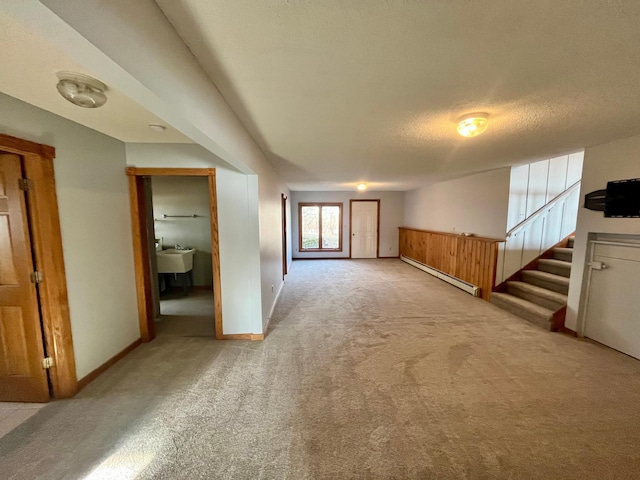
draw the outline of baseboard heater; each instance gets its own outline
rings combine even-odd
[[[401,254],[401,260],[452,285],[476,297],[480,296],[480,287],[471,284],[434,268],[412,259]]]

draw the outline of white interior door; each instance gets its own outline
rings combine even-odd
[[[378,244],[378,200],[374,201],[352,201],[351,206],[351,258],[377,258]]]
[[[626,246],[595,244],[585,321],[584,335],[590,338],[636,358],[640,359],[640,298],[638,294],[640,282],[640,248]]]

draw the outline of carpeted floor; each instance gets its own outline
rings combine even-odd
[[[540,329],[397,260],[343,261],[294,261],[265,342],[218,342],[206,337],[166,335],[139,347],[72,400],[53,402],[0,440],[0,477],[10,479],[134,479],[623,479],[640,478],[640,362],[600,345]]]

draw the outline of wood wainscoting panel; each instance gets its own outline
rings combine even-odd
[[[481,288],[481,297],[485,300],[489,300],[495,279],[498,255],[498,244],[504,240],[488,238],[463,236],[449,233],[429,231],[402,227],[399,230],[399,239],[400,255],[407,257],[471,284]]]

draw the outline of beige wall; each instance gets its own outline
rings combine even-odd
[[[605,218],[603,212],[592,211],[581,207],[578,213],[568,304],[566,326],[574,330],[581,330],[580,321],[584,306],[584,297],[585,263],[587,255],[588,233],[635,234],[640,234],[640,218]],[[593,191],[605,188],[608,181],[636,178],[640,178],[640,135],[585,149],[580,205],[584,205],[584,195]]]
[[[124,143],[0,93],[0,132],[21,138],[53,146],[57,150],[54,164],[68,292],[77,377],[82,378],[139,338],[128,186],[125,170],[126,164]]]
[[[349,257],[350,220],[349,213],[351,199],[380,199],[380,246],[379,253],[380,257],[398,257],[398,227],[402,226],[404,203],[404,192],[389,192],[385,191],[375,192],[341,192],[324,191],[320,192],[291,192],[291,228],[294,258],[341,257]],[[298,206],[299,202],[330,202],[343,203],[343,247],[342,252],[299,252],[298,217]]]
[[[478,236],[497,238],[505,238],[509,195],[510,171],[508,167],[487,172],[426,186],[406,192],[405,203],[404,226],[420,229],[454,233],[472,233]]]

